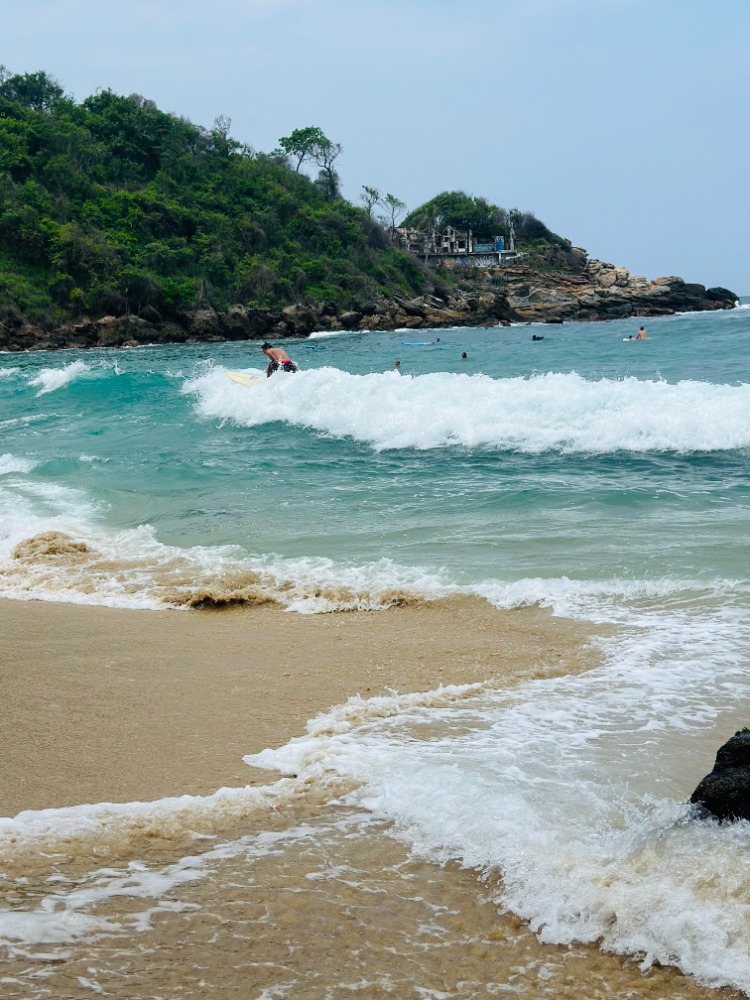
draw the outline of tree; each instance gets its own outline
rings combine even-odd
[[[313,159],[320,169],[319,178],[320,186],[326,188],[328,198],[334,198],[339,196],[339,177],[333,166],[335,161],[344,149],[340,144],[331,142],[321,132],[322,138],[312,147],[311,154]]]
[[[314,183],[315,186],[325,199],[330,200],[340,197],[340,179],[338,174],[335,170],[329,169],[321,169]]]
[[[320,169],[316,185],[328,199],[339,197],[339,177],[334,167],[334,163],[342,151],[342,146],[329,140],[319,127],[309,127],[295,130],[288,136],[279,139],[280,150],[287,156],[296,160],[295,171],[299,172],[303,162],[311,159]]]
[[[389,226],[392,236],[395,232],[397,223],[403,215],[407,207],[405,203],[389,192],[381,202],[386,210],[387,214],[384,218],[385,223]]]
[[[0,68],[0,95],[10,100],[15,101],[39,111],[49,111],[64,97],[63,89],[55,79],[43,71],[27,74],[9,75],[7,70],[4,66]]]
[[[283,137],[279,140],[279,145],[283,153],[297,160],[295,171],[299,173],[302,163],[307,159],[314,159],[314,152],[317,146],[330,142],[319,127],[308,127],[294,130],[289,136]]]
[[[375,188],[363,185],[362,190],[361,199],[370,218],[372,218],[373,209],[382,202],[380,192]]]
[[[507,234],[508,228],[508,214],[498,206],[488,203],[486,199],[468,195],[463,192],[442,192],[411,213],[405,223],[423,229],[439,228],[443,229],[448,225],[460,230],[472,230],[474,234],[490,238],[496,235]]]

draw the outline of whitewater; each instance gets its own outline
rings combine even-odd
[[[245,764],[280,774],[276,783],[133,804],[88,803],[0,819],[0,857],[9,869],[30,851],[53,855],[62,841],[96,846],[166,826],[193,836],[196,844],[170,863],[148,859],[52,877],[42,897],[25,904],[20,881],[0,915],[0,947],[18,961],[65,956],[73,941],[122,950],[133,937],[150,949],[163,922],[199,935],[209,911],[228,921],[237,880],[291,877],[302,855],[314,859],[295,891],[321,892],[309,906],[342,908],[347,892],[404,894],[416,878],[424,908],[404,930],[404,955],[426,929],[458,946],[460,934],[429,890],[431,866],[452,866],[469,877],[455,886],[454,910],[466,890],[520,921],[529,993],[512,970],[495,969],[494,994],[544,996],[559,961],[602,973],[592,955],[626,955],[637,971],[672,966],[689,977],[660,996],[750,995],[750,827],[697,821],[686,802],[719,745],[750,720],[750,350],[750,309],[651,319],[647,342],[625,342],[634,322],[439,331],[441,342],[409,347],[404,333],[346,333],[283,344],[302,370],[247,388],[227,380],[226,370],[265,373],[258,344],[232,343],[0,356],[0,597],[196,615],[205,607],[273,601],[292,615],[382,611],[401,602],[472,595],[502,610],[534,606],[599,628],[600,665],[579,673],[498,685],[440,686],[418,695],[360,698],[329,708],[287,745],[247,757]],[[267,996],[349,996],[355,980],[302,981],[279,970]],[[419,973],[406,970],[389,984],[362,979],[363,995],[418,995]],[[247,822],[252,830],[214,843],[211,822]],[[14,972],[13,996],[42,996],[43,985]],[[424,996],[485,996],[475,983]],[[79,988],[101,993],[95,972],[81,971]],[[299,796],[313,793],[313,813],[298,812]],[[361,858],[381,855],[377,874]],[[124,917],[112,901],[129,899]]]

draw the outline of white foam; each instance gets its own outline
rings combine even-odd
[[[28,472],[32,470],[36,463],[31,459],[14,456],[10,453],[0,454],[0,475],[5,475],[18,472]]]
[[[307,339],[331,339],[339,337],[354,336],[360,336],[364,335],[364,331],[354,330],[339,330],[335,331],[327,330],[323,330],[319,331],[314,331],[309,334]]]
[[[66,365],[61,368],[45,368],[40,370],[35,377],[29,380],[29,386],[41,386],[38,396],[60,389],[90,370],[90,366],[81,360],[77,360]]]
[[[131,836],[148,836],[148,830],[160,830],[162,835],[181,834],[202,823],[216,824],[239,817],[249,810],[263,810],[279,805],[298,790],[294,782],[282,780],[270,786],[260,787],[223,788],[208,796],[185,795],[147,802],[85,804],[79,806],[22,812],[11,818],[0,818],[0,857],[6,858],[31,848],[37,851],[51,851],[64,842],[72,840],[94,843],[115,842]]]
[[[20,372],[20,368],[19,367],[0,367],[0,378],[8,378]]]
[[[428,449],[448,446],[479,447],[535,453],[550,451],[591,453],[673,451],[679,452],[716,451],[750,448],[750,385],[731,386],[689,381],[674,383],[633,379],[589,381],[574,373],[537,375],[529,378],[493,379],[483,375],[441,373],[413,376],[394,371],[357,376],[328,367],[301,372],[293,378],[272,378],[250,391],[240,386],[231,387],[218,369],[185,383],[182,391],[197,396],[196,410],[205,418],[231,420],[246,427],[281,421],[336,437],[350,437],[378,449]]]
[[[750,855],[750,824],[728,828],[693,820],[686,799],[713,761],[693,751],[692,733],[712,727],[728,704],[750,708],[750,687],[747,676],[747,627],[740,631],[720,616],[651,616],[650,628],[636,629],[608,641],[607,665],[586,674],[531,682],[509,691],[478,690],[439,705],[429,701],[374,706],[372,714],[361,704],[348,718],[336,710],[320,718],[304,738],[248,758],[248,762],[315,781],[332,774],[359,785],[349,800],[392,822],[416,852],[438,863],[456,859],[488,880],[499,905],[521,915],[545,942],[601,941],[607,949],[677,966],[708,984],[750,989],[750,957],[745,944],[750,892],[746,876]]]
[[[75,880],[59,875],[48,880],[55,884],[54,891],[26,910],[19,901],[9,910],[0,909],[0,942],[6,944],[12,954],[43,960],[34,946],[67,944],[85,938],[96,940],[104,935],[130,935],[151,931],[154,917],[170,913],[187,913],[201,909],[198,904],[164,897],[211,875],[216,866],[229,859],[239,858],[248,869],[256,859],[281,853],[318,835],[322,832],[305,823],[277,832],[265,832],[218,844],[197,855],[183,857],[178,861],[160,868],[133,860],[123,868],[102,868]],[[118,905],[118,920],[98,916],[96,911],[106,906],[109,912],[123,899],[129,899],[129,905],[124,909]],[[59,960],[67,953],[53,949],[51,956]],[[138,900],[154,902],[140,910],[137,904]]]

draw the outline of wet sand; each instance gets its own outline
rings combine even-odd
[[[148,800],[179,794],[209,794],[220,787],[265,782],[277,777],[246,767],[241,756],[284,743],[304,731],[306,720],[357,693],[366,697],[394,690],[403,693],[472,682],[512,683],[523,678],[586,669],[599,661],[587,626],[555,618],[537,607],[500,612],[478,599],[458,598],[376,612],[301,616],[270,606],[219,611],[136,611],[36,602],[0,601],[0,687],[3,693],[0,756],[0,815],[11,816],[20,811],[85,803]]]
[[[109,922],[105,933],[14,943],[4,956],[4,996],[27,1000],[53,995],[84,999],[94,991],[131,1000],[280,995],[315,998],[438,995],[466,998],[512,993],[522,998],[697,1000],[738,997],[733,990],[711,990],[669,968],[640,969],[637,961],[602,952],[594,945],[543,945],[523,922],[492,903],[497,875],[479,880],[472,869],[422,862],[380,822],[361,830],[360,810],[308,791],[275,808],[243,812],[236,821],[196,841],[198,822],[118,830],[97,826],[95,843],[65,833],[52,850],[6,855],[0,886],[9,908],[44,918],[52,911]],[[477,599],[455,599],[383,612],[300,616],[272,607],[214,612],[135,612],[30,602],[0,602],[0,677],[3,720],[0,759],[0,812],[88,802],[145,800],[276,779],[242,764],[242,754],[288,742],[313,715],[353,695],[432,690],[440,684],[486,681],[503,687],[528,678],[586,670],[600,661],[594,635],[585,625],[555,618],[536,607],[500,613]],[[169,885],[184,857],[194,857],[196,877]]]

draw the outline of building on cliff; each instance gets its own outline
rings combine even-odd
[[[394,230],[393,241],[398,248],[423,258],[426,263],[451,262],[455,264],[477,267],[495,267],[507,261],[519,261],[524,255],[515,252],[514,235],[512,228],[506,245],[506,238],[502,236],[495,236],[492,242],[480,242],[471,230],[461,231],[448,225],[442,232],[434,228],[430,231],[401,227]]]

